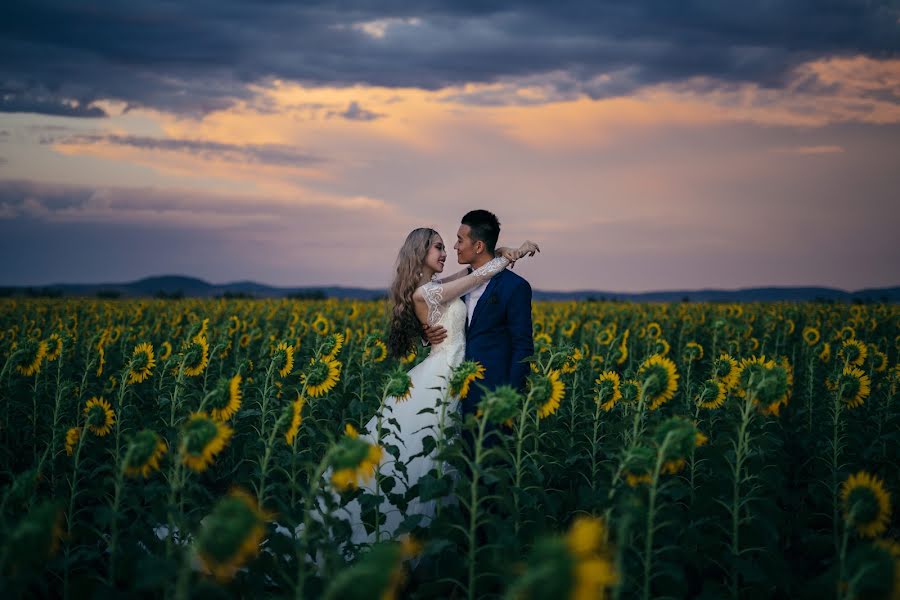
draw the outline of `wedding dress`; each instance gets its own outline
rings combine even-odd
[[[466,270],[444,279],[431,281],[421,287],[428,309],[428,324],[444,326],[447,335],[445,340],[432,346],[430,355],[408,372],[413,385],[410,398],[403,400],[391,397],[386,399],[381,421],[382,435],[380,443],[395,445],[400,449],[397,459],[386,451],[379,467],[380,478],[393,477],[396,484],[391,493],[404,493],[437,465],[436,450],[421,456],[426,437],[430,436],[437,441],[443,429],[451,424],[451,416],[459,410],[459,399],[448,395],[447,388],[452,371],[463,361],[465,353],[467,308],[461,297],[504,270],[509,263],[508,259],[497,257],[470,273]],[[379,539],[392,539],[403,520],[413,515],[421,515],[419,526],[428,526],[435,513],[437,504],[434,500],[423,502],[417,498],[411,501],[404,513],[383,494],[379,511],[387,517],[380,529]],[[352,528],[351,541],[356,544],[376,542],[375,533],[367,532],[362,521],[360,503],[355,499],[346,504],[338,514],[349,520]],[[372,444],[377,442],[378,415],[374,415],[365,425],[359,436]],[[376,477],[360,486],[367,493],[376,494]],[[396,461],[406,466],[405,477],[396,467]]]

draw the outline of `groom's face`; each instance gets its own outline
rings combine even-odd
[[[456,250],[459,264],[471,264],[476,258],[480,246],[476,246],[483,243],[473,241],[470,235],[471,229],[469,225],[461,224],[457,233],[457,241],[453,248]]]

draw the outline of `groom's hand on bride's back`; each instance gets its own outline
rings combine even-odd
[[[427,325],[423,325],[423,343],[434,345],[444,341],[447,336],[446,329],[439,325]]]

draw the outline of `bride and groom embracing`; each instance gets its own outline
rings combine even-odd
[[[426,439],[444,431],[443,416],[459,411],[462,417],[476,413],[483,390],[506,384],[523,390],[529,365],[523,360],[533,354],[531,309],[532,291],[527,281],[510,270],[518,259],[540,252],[538,246],[529,240],[516,249],[496,246],[501,226],[496,216],[487,210],[473,210],[462,218],[455,247],[459,264],[468,266],[452,275],[441,278],[447,256],[444,241],[435,229],[417,228],[408,235],[398,255],[395,277],[389,292],[392,306],[388,340],[389,351],[396,357],[406,356],[418,343],[432,346],[427,357],[408,372],[412,384],[411,397],[386,399],[381,413],[366,423],[360,436],[368,441],[395,444],[393,455],[386,452],[379,466],[379,475],[361,488],[375,495],[377,480],[394,479],[394,493],[404,493],[438,465],[437,450],[425,450]],[[413,499],[403,511],[393,505],[386,494],[378,494],[382,499],[378,509],[385,521],[379,528],[382,538],[392,537],[405,518],[420,514],[419,525],[427,525],[435,513],[436,502]],[[450,395],[447,389],[452,371],[465,360],[477,361],[484,369],[484,378],[461,400]],[[356,498],[343,507],[351,525],[353,543],[370,543],[378,540],[363,525],[360,503]],[[448,402],[442,407],[438,406],[445,398]]]

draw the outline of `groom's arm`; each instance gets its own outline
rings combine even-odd
[[[509,326],[511,338],[511,361],[509,379],[511,385],[524,392],[526,378],[530,369],[529,364],[521,361],[534,354],[532,315],[531,309],[532,297],[532,290],[530,284],[523,279],[513,292],[512,296],[507,305],[507,321]]]

